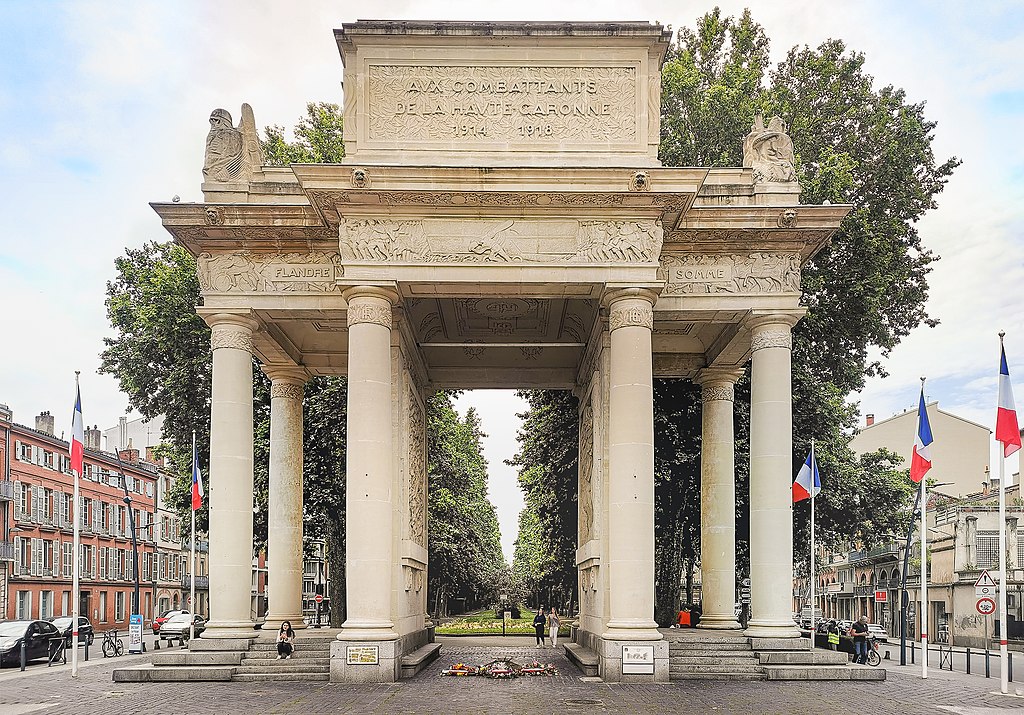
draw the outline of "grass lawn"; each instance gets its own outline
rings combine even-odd
[[[495,617],[495,609],[486,609],[458,616],[449,622],[436,628],[436,635],[493,635],[502,633],[502,621]],[[534,635],[534,629],[532,622],[536,612],[528,609],[522,609],[520,619],[508,619],[505,628],[505,634],[511,634]],[[562,621],[559,630],[560,635],[569,635],[569,622],[565,616],[561,616]]]

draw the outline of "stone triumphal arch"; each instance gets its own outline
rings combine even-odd
[[[792,616],[790,328],[800,319],[800,268],[834,231],[849,207],[800,205],[790,141],[780,121],[756,119],[744,146],[743,168],[662,168],[658,162],[660,67],[671,35],[661,25],[638,23],[431,23],[359,21],[334,32],[344,65],[345,162],[335,165],[264,166],[251,109],[244,105],[238,126],[224,109],[213,112],[207,144],[203,204],[154,204],[168,231],[197,258],[203,303],[199,311],[212,328],[213,366],[210,510],[211,621],[203,639],[251,639],[250,596],[253,467],[252,356],[272,380],[268,628],[301,620],[302,385],[313,375],[348,375],[347,618],[332,652],[332,680],[388,681],[400,678],[400,659],[431,638],[426,608],[427,539],[424,397],[435,388],[524,387],[574,389],[580,400],[579,542],[579,643],[597,653],[605,680],[668,679],[667,648],[654,622],[654,499],[652,382],[655,377],[689,378],[703,386],[702,509],[703,628],[735,629],[733,385],[749,364],[752,384],[750,463],[752,637],[796,637]],[[653,676],[623,673],[623,646],[654,658]]]

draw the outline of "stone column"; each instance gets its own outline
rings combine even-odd
[[[393,294],[381,288],[362,286],[347,290],[348,354],[346,545],[347,618],[337,639],[348,641],[391,641],[397,638],[392,619],[392,575],[395,567],[393,549],[393,445],[391,335]]]
[[[606,300],[609,310],[610,354],[609,377],[609,480],[608,567],[610,618],[602,637],[607,640],[626,641],[656,641],[662,638],[653,619],[654,611],[654,451],[652,347],[653,307],[657,295],[643,289],[624,289],[610,294]]]
[[[793,535],[791,486],[794,478],[792,444],[791,330],[799,318],[791,314],[755,315],[749,324],[751,332],[750,478],[750,537],[751,619],[744,634],[753,637],[799,637],[792,616],[793,558]]]
[[[302,616],[303,554],[303,388],[308,372],[302,367],[273,365],[262,368],[271,380],[271,413],[270,436],[268,537],[268,579],[269,607],[263,629],[277,631],[283,621],[289,621],[294,629],[306,628]]]
[[[213,354],[210,447],[209,500],[209,535],[210,618],[202,638],[252,638],[256,636],[251,615],[251,596],[253,543],[253,406],[252,335],[258,324],[246,315],[220,313],[204,316],[212,330],[211,342]]]
[[[743,370],[711,368],[700,371],[694,381],[702,386],[701,508],[701,543],[702,611],[699,627],[710,629],[740,629],[734,614],[736,584],[735,535],[735,484],[734,387]]]

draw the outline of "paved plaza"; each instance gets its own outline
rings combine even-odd
[[[644,685],[606,684],[583,678],[561,654],[561,649],[522,647],[521,641],[506,647],[497,639],[445,639],[443,657],[415,678],[394,684],[364,685],[289,682],[255,683],[194,683],[114,684],[111,679],[112,668],[129,664],[128,658],[97,659],[81,669],[78,681],[71,680],[69,666],[51,670],[37,664],[24,674],[9,669],[0,674],[0,715],[96,713],[154,713],[180,715],[247,712],[260,715],[300,713],[464,713],[468,714],[553,713],[744,713],[807,713],[862,714],[955,713],[981,715],[1024,709],[1024,698],[998,695],[998,680],[934,670],[927,681],[920,680],[918,668],[890,666],[888,681],[880,683],[824,683],[691,681]],[[558,665],[559,676],[497,681],[474,677],[440,677],[440,670],[455,662],[482,663],[505,654],[522,661],[535,658]],[[143,662],[149,655],[135,657],[134,662]]]

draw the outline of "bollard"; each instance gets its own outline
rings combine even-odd
[[[990,677],[990,653],[987,647],[985,650],[985,677],[988,678]]]
[[[913,641],[911,641],[911,664],[916,664],[916,643]]]
[[[966,649],[966,674],[971,675],[971,659],[970,661],[971,654],[970,649],[968,646]]]
[[[1008,652],[1007,673],[1008,671],[1008,682],[1012,682],[1013,680],[1012,654],[1012,652]]]
[[[25,671],[27,663],[27,646],[26,639],[23,638],[22,640],[20,652],[20,670]]]
[[[84,650],[84,659],[87,663],[89,660],[89,653],[90,643],[88,639],[87,639],[85,643]]]

